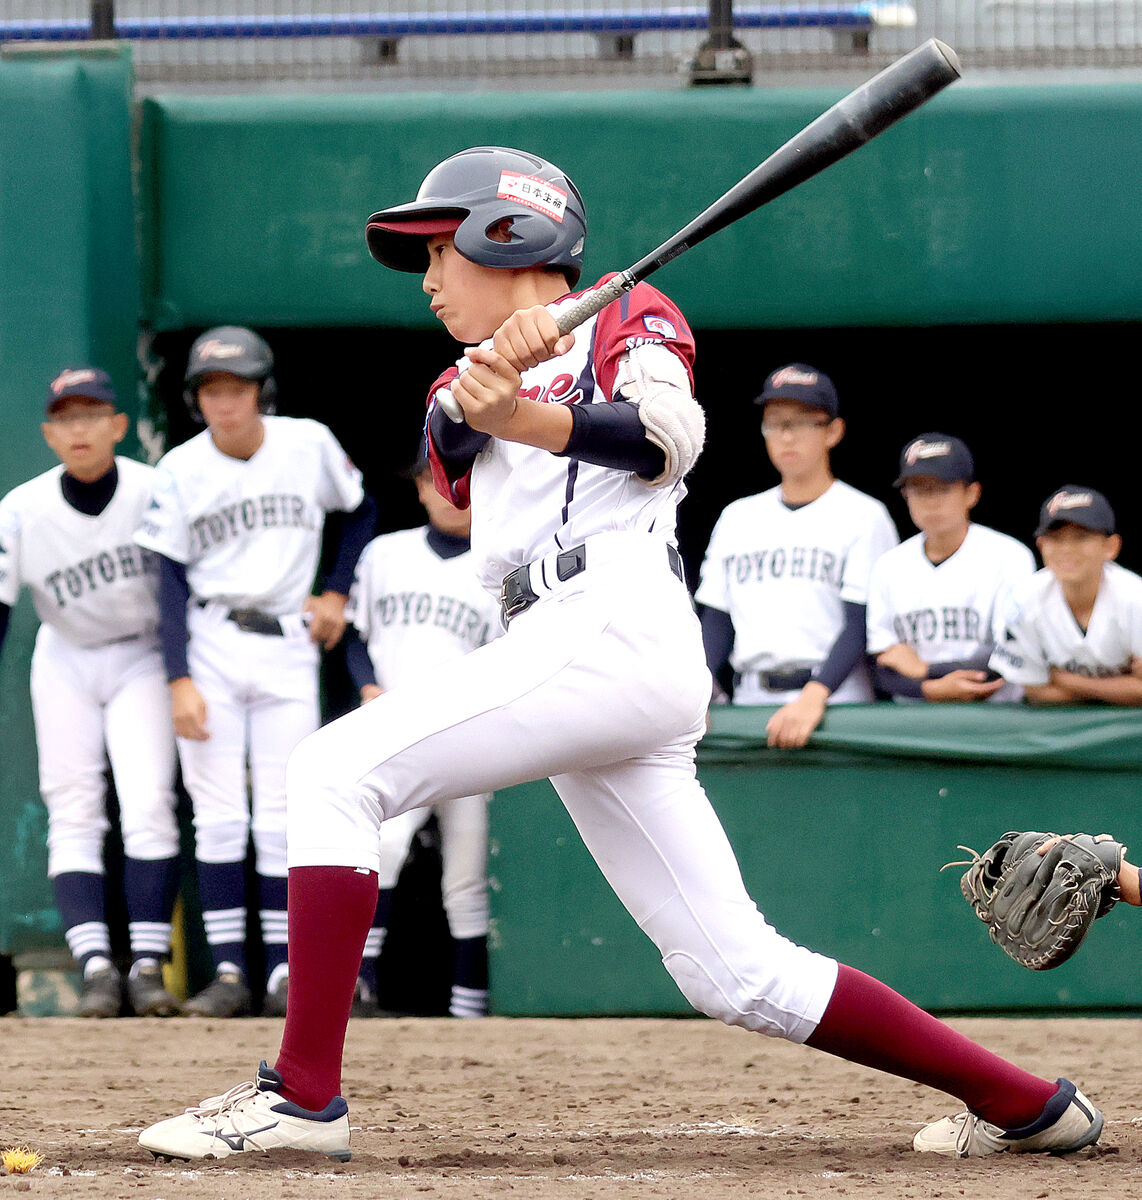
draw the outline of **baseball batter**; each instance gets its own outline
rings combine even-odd
[[[782,478],[778,487],[731,502],[717,521],[708,545],[696,599],[704,608],[703,629],[710,669],[718,679],[727,660],[734,670],[733,703],[780,706],[767,725],[771,746],[803,746],[822,718],[827,704],[867,702],[873,697],[865,661],[866,605],[869,574],[877,557],[898,543],[896,528],[883,504],[833,477],[829,455],[845,434],[836,389],[830,377],[807,364],[789,364],[770,373],[756,402],[763,407],[762,431],[768,455]]]
[[[1018,701],[1022,690],[987,668],[993,648],[1002,637],[1011,588],[1035,573],[1033,553],[1019,541],[970,520],[981,493],[971,452],[962,440],[942,433],[927,433],[911,440],[902,451],[896,487],[900,488],[919,533],[883,554],[872,566],[868,603],[868,653],[877,657],[879,685],[896,699],[922,699],[930,701]]]
[[[274,1068],[261,1064],[253,1081],[142,1132],[139,1144],[157,1155],[184,1158],[299,1147],[343,1159],[350,1155],[347,1104],[339,1094],[344,1040],[362,949],[375,910],[380,823],[409,809],[548,776],[599,866],[692,1004],[729,1024],[810,1045],[931,1084],[965,1099],[971,1111],[923,1130],[918,1148],[949,1154],[1075,1148],[1097,1138],[1103,1120],[1073,1084],[1034,1077],[991,1055],[867,976],[787,941],[767,924],[745,891],[730,845],[695,775],[695,745],[704,730],[710,687],[700,632],[673,545],[676,506],[703,440],[703,421],[692,392],[693,338],[680,311],[660,292],[642,283],[572,334],[560,335],[554,315],[579,276],[586,220],[580,194],[563,171],[535,155],[498,147],[478,147],[452,156],[429,173],[415,201],[376,213],[366,231],[373,256],[399,269],[421,272],[432,310],[466,351],[462,367],[447,370],[432,388],[428,419],[431,461],[438,488],[461,507],[471,499],[473,552],[483,578],[500,593],[507,633],[433,674],[386,693],[304,739],[289,764],[291,986],[282,1047]],[[439,404],[446,389],[466,418],[453,425]]]
[[[436,491],[426,456],[411,469],[418,493],[429,519],[428,526],[381,535],[369,544],[359,560],[346,614],[362,639],[348,642],[346,650],[352,676],[365,703],[388,691],[437,673],[446,663],[483,645],[501,632],[498,603],[481,587],[475,575],[470,548],[471,510],[458,509]],[[443,904],[455,948],[449,1014],[462,1018],[482,1017],[487,1012],[487,793],[410,810],[383,822],[380,831],[379,895],[376,918],[368,939],[357,1008],[368,1007],[369,993],[376,994],[375,968],[392,908],[394,889],[415,834],[435,809],[440,830]]]
[[[49,386],[43,436],[62,464],[17,487],[0,501],[0,643],[6,630],[9,610],[26,586],[41,622],[31,661],[31,692],[41,791],[48,815],[48,870],[66,940],[84,978],[78,1013],[90,1017],[118,1017],[123,1004],[123,982],[113,961],[105,905],[104,839],[109,829],[103,772],[109,759],[118,800],[124,853],[123,885],[132,960],[126,988],[130,1007],[137,1015],[170,1016],[178,1005],[163,985],[161,963],[170,950],[171,915],[177,884],[178,835],[174,794],[175,750],[157,634],[155,558],[134,544],[133,534],[151,493],[153,469],[114,453],[129,429],[127,416],[119,411],[111,378],[99,368],[81,367],[63,370]]]
[[[274,391],[272,351],[261,337],[242,327],[220,327],[206,331],[191,347],[186,373],[188,397],[208,428],[163,456],[156,468],[154,496],[136,535],[140,545],[160,555],[161,636],[183,778],[193,806],[200,897],[216,978],[183,1008],[190,1015],[226,1017],[248,1014],[252,1001],[245,952],[247,843],[252,834],[256,863],[259,917],[266,964],[266,1015],[284,1011],[287,968],[285,765],[292,748],[318,725],[318,647],[334,645],[344,629],[344,608],[357,556],[372,532],[372,507],[364,502],[360,475],[330,431],[316,421],[267,415]],[[324,516],[335,511],[355,512],[344,528],[339,556],[321,596],[310,595],[320,556]],[[252,795],[247,806],[247,761]]]
[[[1006,679],[1023,686],[1028,702],[1046,704],[1098,701],[1118,705],[1142,705],[1142,578],[1114,562],[1122,547],[1113,511],[1105,496],[1091,488],[1067,485],[1053,493],[1042,507],[1035,539],[1045,566],[1015,592],[1004,635],[997,644],[990,662]]]

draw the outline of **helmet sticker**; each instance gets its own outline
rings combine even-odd
[[[543,214],[558,222],[562,222],[568,199],[568,193],[544,180],[535,176],[504,170],[501,174],[496,198],[513,200]]]

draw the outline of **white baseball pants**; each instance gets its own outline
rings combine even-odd
[[[783,939],[768,925],[745,890],[731,847],[695,775],[694,748],[704,728],[710,685],[699,629],[685,586],[670,572],[664,542],[652,536],[622,532],[597,535],[586,543],[586,571],[559,584],[550,563],[531,572],[541,599],[513,621],[506,636],[448,665],[440,675],[383,695],[304,739],[288,763],[289,866],[339,865],[378,870],[377,832],[384,820],[414,808],[549,776],[588,848],[625,907],[656,945],[681,991],[697,1009],[726,1022],[798,1042],[808,1038],[826,1007],[836,980],[837,963]]]
[[[283,878],[286,872],[286,764],[292,749],[319,724],[317,678],[318,652],[299,619],[291,623],[291,632],[283,637],[244,632],[226,618],[226,610],[217,604],[201,608],[192,605],[188,612],[190,676],[206,702],[208,741],[177,739],[184,782],[192,801],[197,859],[210,863],[244,861],[252,832],[258,874]],[[249,766],[250,802],[247,798],[247,760]]]
[[[441,897],[450,933],[455,939],[469,939],[488,934],[489,910],[487,890],[487,859],[488,795],[458,797],[429,807],[408,810],[382,822],[380,831],[378,887],[383,889],[395,887],[413,839],[434,810],[439,824],[442,869]]]
[[[49,626],[40,625],[32,655],[30,681],[41,793],[48,812],[48,876],[74,872],[102,874],[104,839],[110,827],[106,810],[105,768],[110,761],[120,812],[120,825],[126,856],[140,860],[168,859],[179,852],[174,790],[175,745],[165,673],[157,644],[147,638],[92,648],[76,647]]]

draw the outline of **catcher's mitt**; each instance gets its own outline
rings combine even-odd
[[[1036,832],[1009,832],[982,854],[960,846],[974,857],[967,866],[960,888],[979,918],[988,925],[991,939],[1020,964],[1035,971],[1058,967],[1077,950],[1095,919],[1108,913],[1119,898],[1117,877],[1126,848],[1108,834],[1094,835],[1078,834],[1061,839],[1041,856],[1037,851],[1058,835]]]

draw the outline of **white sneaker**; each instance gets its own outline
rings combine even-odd
[[[221,1158],[247,1151],[267,1152],[285,1149],[315,1151],[341,1161],[350,1160],[348,1110],[344,1098],[336,1097],[320,1113],[306,1110],[278,1095],[283,1078],[262,1060],[254,1080],[237,1086],[224,1094],[187,1109],[183,1115],[154,1124],[139,1136],[139,1145],[156,1156],[171,1159]]]
[[[914,1150],[964,1158],[1011,1151],[1017,1153],[1044,1152],[1056,1155],[1076,1151],[1098,1141],[1104,1125],[1103,1115],[1069,1080],[1058,1079],[1059,1088],[1036,1121],[1020,1129],[1006,1130],[967,1112],[927,1125],[916,1134],[913,1143]]]

